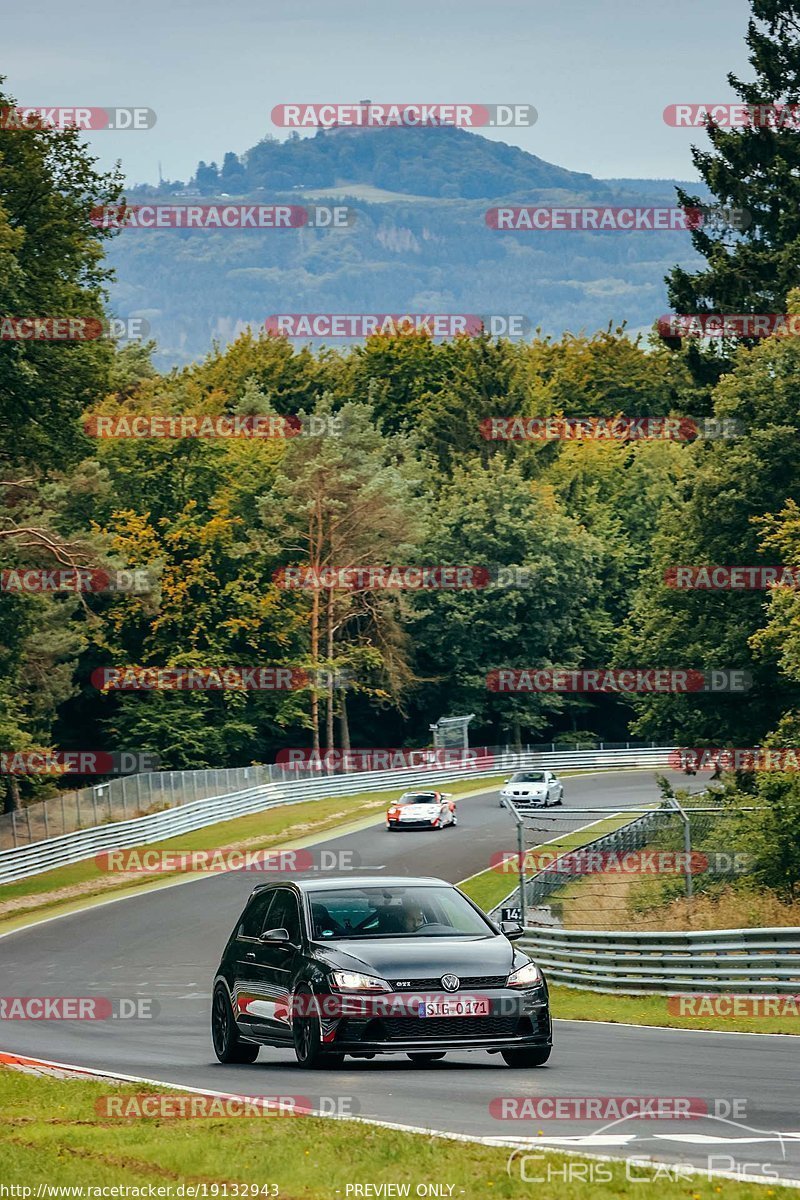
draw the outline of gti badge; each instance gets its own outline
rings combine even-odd
[[[444,989],[448,991],[454,991],[458,989],[460,985],[460,981],[459,977],[452,974],[447,974],[441,977],[441,982]]]

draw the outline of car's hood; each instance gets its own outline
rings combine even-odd
[[[397,805],[393,807],[398,808],[402,815],[415,815],[423,818],[438,815],[440,810],[440,805],[437,803],[429,804],[417,804]]]
[[[547,789],[545,784],[530,784],[522,783],[520,784],[512,784],[506,785],[506,790],[518,792],[525,794],[538,795],[544,795]]]
[[[392,979],[409,978],[430,978],[452,973],[462,976],[503,975],[527,961],[527,956],[517,951],[504,936],[490,936],[485,938],[467,939],[439,937],[353,940],[341,940],[321,946],[317,943],[320,957],[334,967],[363,971]]]

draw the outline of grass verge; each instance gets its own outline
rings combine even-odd
[[[151,851],[193,851],[219,848],[255,850],[277,848],[296,848],[330,829],[345,832],[355,822],[364,827],[372,823],[376,814],[383,810],[406,789],[339,796],[283,806],[216,823],[148,846]],[[104,870],[91,858],[0,887],[0,932],[8,931],[46,910],[48,915],[77,908],[96,898],[106,898],[120,893],[154,888],[179,878],[191,878],[184,872],[159,872],[157,876],[137,872],[121,873]],[[496,788],[501,781],[499,777],[483,780],[461,780],[446,783],[447,790],[457,795]]]
[[[575,989],[555,984],[550,987],[552,1012],[555,1018],[636,1024],[683,1029],[697,1029],[727,1032],[800,1034],[800,1003],[792,996],[785,997],[788,1016],[726,1016],[718,1015],[680,1016],[669,1011],[667,1007],[667,997],[658,995],[632,996]],[[740,1000],[747,1001],[749,997],[741,996]],[[780,1003],[782,998],[775,997],[776,1002]]]
[[[157,1094],[153,1088],[94,1081],[41,1078],[0,1066],[0,1162],[3,1184],[30,1188],[34,1197],[39,1186],[126,1187],[161,1188],[157,1196],[275,1196],[282,1200],[345,1200],[346,1196],[416,1194],[420,1185],[437,1185],[453,1198],[531,1198],[531,1183],[521,1178],[519,1151],[507,1169],[512,1150],[440,1139],[338,1120],[268,1117],[178,1119],[98,1116],[96,1105],[105,1098]],[[624,1163],[594,1162],[549,1151],[543,1158],[527,1162],[528,1175],[551,1176],[554,1184],[547,1193],[563,1200],[592,1200],[637,1194],[638,1183],[631,1182]],[[645,1167],[636,1167],[635,1176],[652,1185],[659,1200],[717,1200],[723,1187],[726,1200],[747,1200],[765,1194],[751,1184],[689,1176],[652,1179]],[[786,1200],[793,1194],[789,1188],[771,1187],[768,1195]],[[486,1113],[487,1132],[508,1134],[508,1130],[490,1128],[492,1118]]]
[[[669,1028],[756,1033],[800,1034],[800,1003],[788,996],[785,1014],[776,1016],[724,1016],[705,1013],[697,1016],[681,1016],[669,1011],[666,996],[631,996],[572,988],[555,984],[550,989],[552,1014],[555,1018],[646,1025]],[[462,882],[459,886],[486,911],[496,906],[513,890],[515,879],[514,873],[499,872],[491,869]],[[608,818],[590,828],[574,832],[543,844],[555,853],[562,853],[580,846],[626,823],[630,818],[622,815]],[[566,895],[566,887],[555,893],[560,900]]]

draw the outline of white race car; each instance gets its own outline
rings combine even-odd
[[[441,829],[448,825],[453,826],[457,825],[455,802],[450,794],[437,791],[411,791],[403,794],[399,800],[390,806],[387,812],[387,827],[389,831],[414,828]]]
[[[535,806],[545,807],[561,805],[563,801],[564,788],[553,773],[545,770],[522,770],[517,772],[507,781],[500,793],[500,806],[503,807],[505,799],[509,799],[517,807]]]

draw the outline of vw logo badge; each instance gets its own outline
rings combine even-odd
[[[452,974],[447,974],[441,977],[441,982],[444,989],[448,991],[454,991],[458,989],[460,985],[460,981],[459,977]]]

